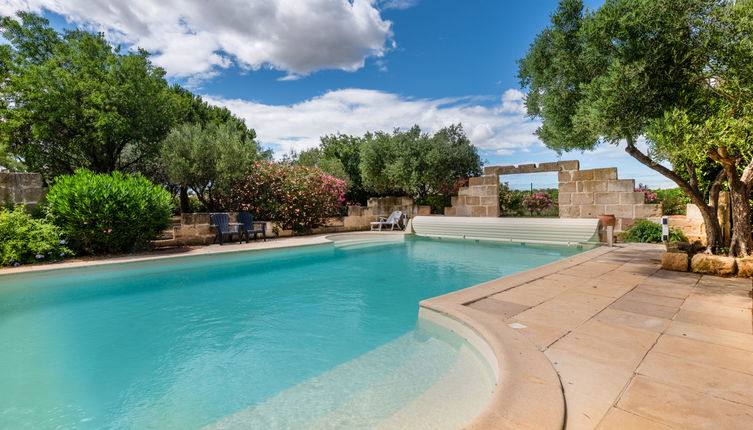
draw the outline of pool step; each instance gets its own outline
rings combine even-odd
[[[374,384],[367,390],[343,404],[336,410],[305,427],[310,430],[347,429],[361,429],[372,428],[400,410],[427,390],[439,380],[455,365],[457,358],[457,351],[445,342],[435,339],[431,339],[426,342],[406,361],[398,368],[385,375],[383,379]]]
[[[282,392],[264,402],[240,411],[206,426],[204,430],[239,429],[297,429],[304,428],[321,417],[337,410],[340,406],[377,383],[411,357],[406,351],[412,352],[416,347],[417,340],[414,333],[409,333],[348,362],[338,366],[323,374],[305,381]]]
[[[338,240],[333,245],[338,249],[347,250],[368,248],[382,246],[391,244],[402,243],[404,239],[400,236],[394,236],[396,237],[375,238]]]
[[[463,345],[460,350],[458,359],[450,371],[430,388],[390,417],[380,423],[375,430],[419,430],[460,429],[478,414],[486,403],[494,389],[494,383],[487,371],[486,366],[479,358],[477,354],[467,346]]]

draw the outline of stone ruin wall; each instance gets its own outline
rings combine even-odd
[[[44,184],[41,174],[33,173],[0,172],[0,204],[8,203],[15,204],[23,204],[29,209],[35,208],[42,202],[47,190]]]
[[[514,166],[490,166],[485,168],[483,177],[470,178],[468,186],[460,189],[457,197],[452,198],[452,206],[445,209],[446,216],[499,217],[499,175],[506,175],[551,172],[558,172],[559,205],[560,218],[594,218],[601,214],[614,214],[617,220],[615,230],[621,232],[637,220],[661,216],[661,204],[644,204],[644,193],[635,191],[635,179],[618,179],[617,168],[609,168],[581,170],[577,160],[564,161]]]

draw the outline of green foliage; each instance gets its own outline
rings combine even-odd
[[[526,101],[529,115],[542,118],[543,122],[537,133],[548,147],[560,151],[591,149],[601,143],[627,142],[626,151],[642,163],[674,181],[703,212],[713,219],[713,210],[707,203],[716,174],[724,165],[730,190],[739,205],[748,204],[740,196],[753,187],[753,167],[750,149],[753,145],[753,110],[749,101],[753,95],[753,2],[716,0],[608,0],[595,11],[586,11],[581,0],[562,0],[553,16],[551,25],[537,36],[519,67],[520,83],[529,90]],[[718,224],[707,227],[712,248],[720,245],[721,235]],[[637,145],[637,138],[647,136],[648,151],[642,152]],[[750,229],[737,235],[751,241]],[[738,227],[750,224],[749,218],[735,223]]]
[[[518,190],[510,189],[509,184],[505,182],[500,184],[499,191],[499,199],[500,215],[509,217],[522,216],[524,210],[522,204],[524,193]]]
[[[653,190],[657,197],[657,202],[662,204],[663,211],[663,215],[686,215],[686,208],[690,201],[680,188],[672,188],[670,189],[665,189]]]
[[[458,179],[481,175],[481,162],[476,147],[470,143],[461,125],[453,125],[437,131],[434,135],[423,133],[417,125],[407,131],[396,130],[391,134],[380,132],[365,135],[361,153],[361,174],[365,190],[375,194],[404,194],[419,200],[428,195],[450,193]]]
[[[231,186],[242,177],[250,165],[260,157],[261,150],[255,140],[248,138],[244,130],[239,130],[234,124],[226,123],[210,123],[204,126],[188,123],[174,127],[165,139],[161,153],[161,165],[169,183],[188,187],[194,191],[198,199],[207,210],[214,211],[221,209],[215,196],[218,189]]]
[[[146,160],[155,159],[160,143],[174,121],[177,98],[170,90],[164,78],[164,71],[151,63],[145,51],[125,53],[109,45],[101,34],[97,35],[79,30],[67,31],[61,35],[49,27],[47,20],[31,14],[20,13],[21,22],[5,16],[0,21],[0,33],[10,44],[2,46],[1,55],[6,58],[5,81],[0,87],[0,141],[21,157],[30,169],[43,173],[47,179],[62,174],[68,174],[79,168],[86,168],[97,172],[134,171]]]
[[[521,217],[525,216],[548,217],[555,217],[559,215],[558,200],[558,189],[539,189],[531,191],[529,190],[515,190],[510,188],[508,183],[501,183],[499,189],[500,216],[507,217]]]
[[[133,176],[117,172],[109,174],[99,174],[84,170],[77,170],[74,175],[57,177],[54,181],[47,195],[49,217],[71,240],[71,245],[84,252],[93,254],[106,253],[122,253],[147,248],[152,240],[156,239],[169,224],[172,208],[171,195],[160,186],[152,184],[149,180],[139,174]]]
[[[620,238],[626,242],[659,243],[662,241],[662,229],[661,225],[647,220],[638,220],[631,227],[621,234]],[[677,229],[670,229],[669,240],[671,242],[687,242],[687,239],[682,231]]]
[[[0,266],[17,266],[23,264],[38,262],[50,262],[59,260],[73,254],[67,246],[60,229],[47,221],[33,218],[28,214],[21,204],[13,208],[0,208]]]
[[[290,155],[283,159],[283,160],[293,164],[310,167],[314,167],[320,169],[329,175],[342,180],[346,183],[349,189],[353,186],[353,181],[347,173],[343,164],[338,158],[333,158],[325,157],[322,147],[315,147],[303,151],[299,153],[292,151]]]
[[[304,232],[324,224],[327,217],[342,215],[344,210],[346,186],[344,181],[333,177],[316,168],[285,163],[277,163],[264,160],[259,160],[251,167],[244,178],[228,189],[224,189],[219,198],[223,207],[251,212],[257,220],[279,221],[284,228],[300,232]]]

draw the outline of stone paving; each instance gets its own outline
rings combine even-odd
[[[520,331],[545,354],[558,373],[564,390],[567,414],[566,429],[753,429],[753,328],[750,279],[731,279],[660,270],[659,261],[663,247],[632,245],[619,248],[588,261],[476,301],[467,306],[495,315],[510,327]]]

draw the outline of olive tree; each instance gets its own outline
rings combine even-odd
[[[750,212],[747,199],[753,180],[751,161],[751,144],[746,131],[750,123],[750,90],[753,86],[751,37],[751,1],[701,0],[608,0],[596,11],[585,11],[581,0],[561,0],[549,26],[536,37],[527,54],[519,63],[520,82],[528,91],[526,104],[529,115],[544,120],[536,133],[547,146],[558,151],[589,150],[599,145],[625,142],[627,153],[643,164],[675,182],[699,208],[705,222],[710,253],[724,246],[716,211],[719,192],[726,182],[732,195],[735,230],[730,248],[732,253],[745,254],[751,251],[750,219],[741,214]],[[641,151],[638,143],[643,137],[649,148]]]

